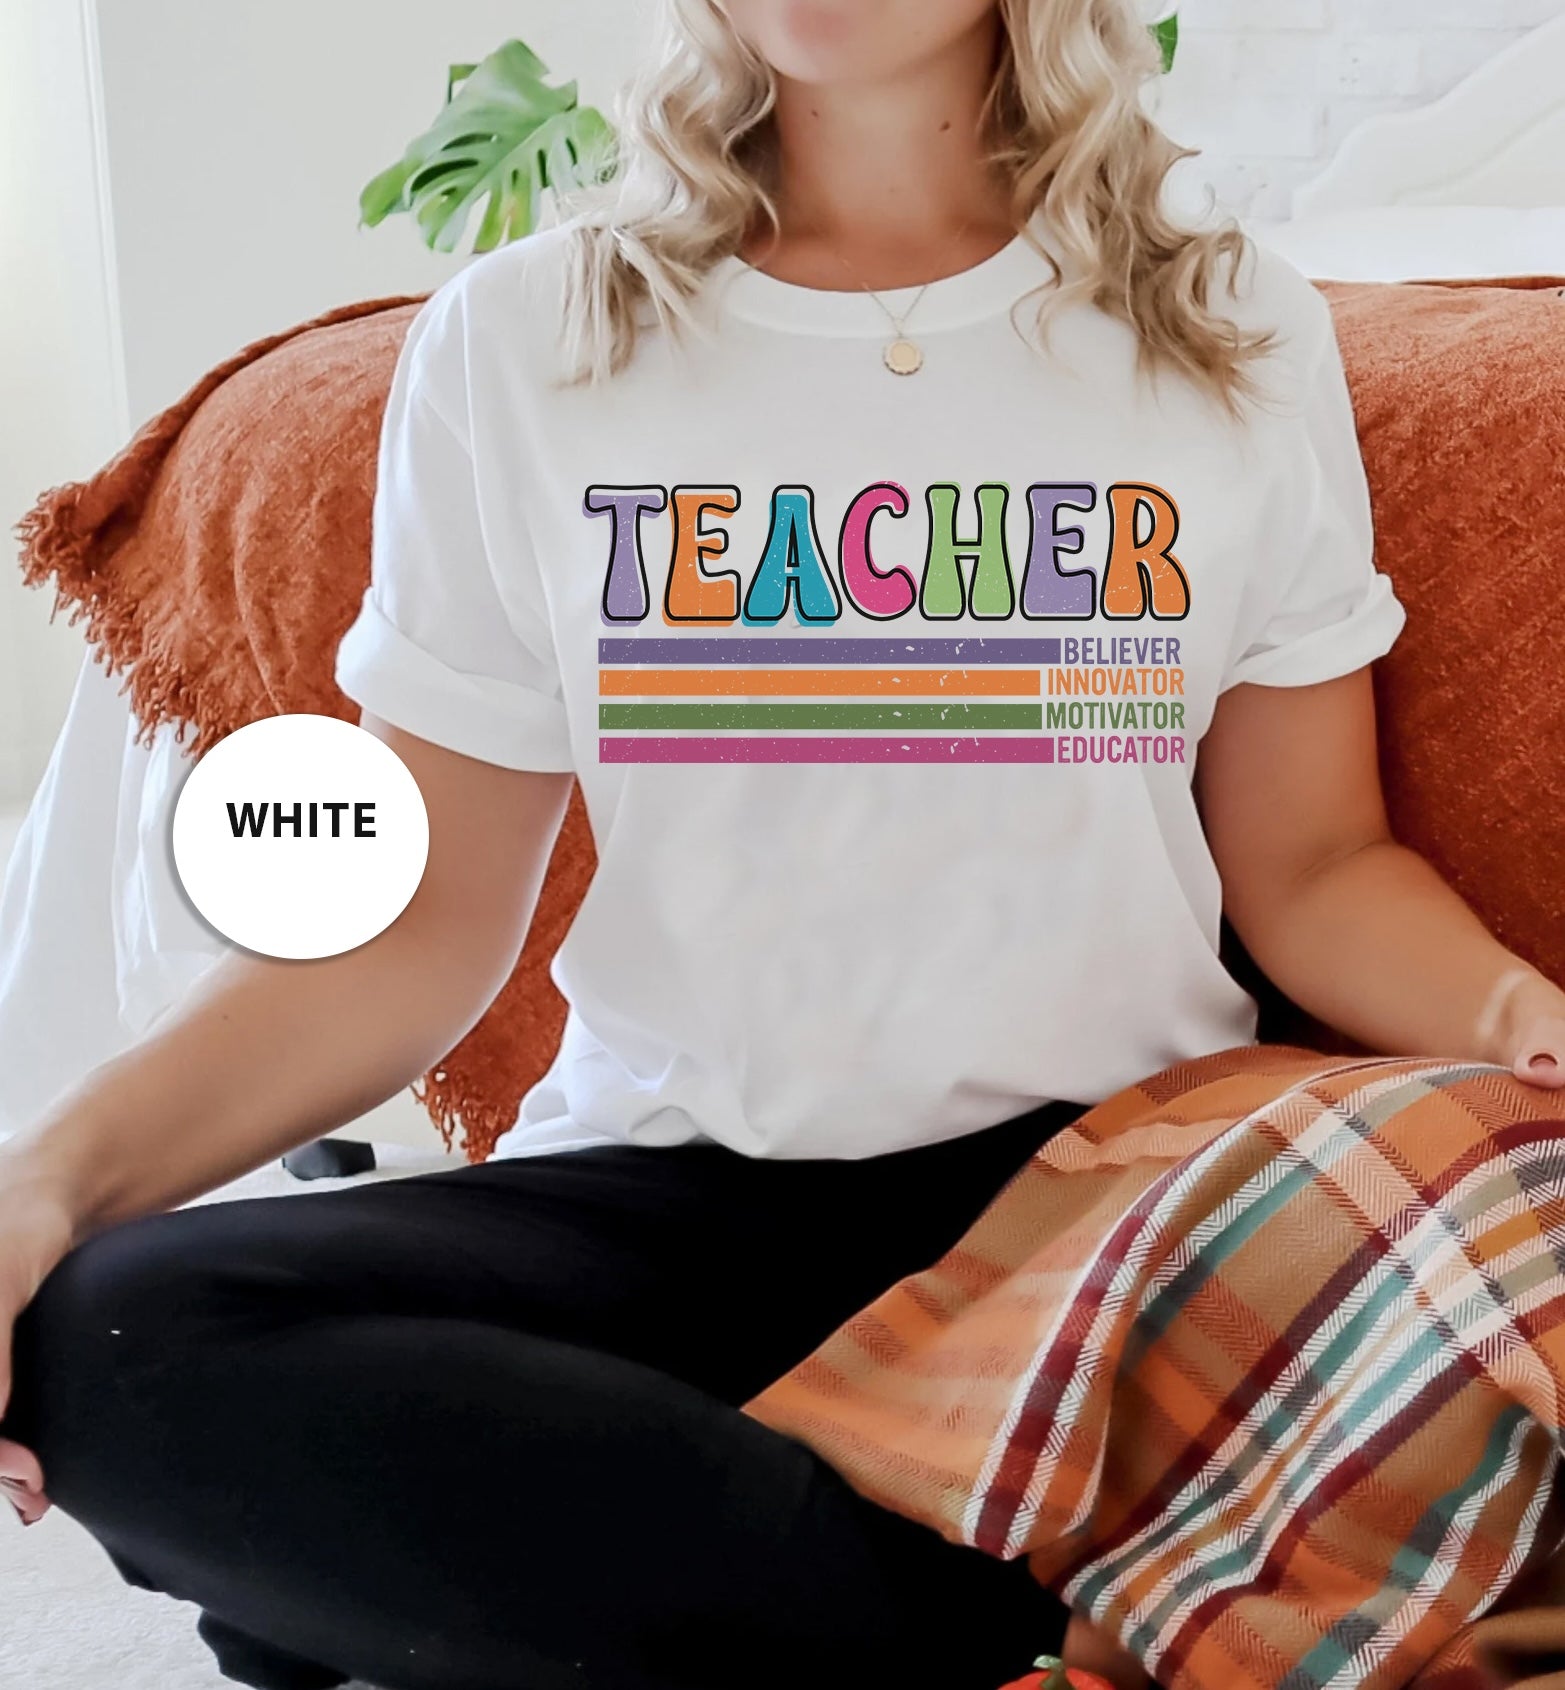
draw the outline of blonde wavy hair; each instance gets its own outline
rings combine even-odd
[[[1163,185],[1170,168],[1191,153],[1172,142],[1144,113],[1140,91],[1161,69],[1155,44],[1134,0],[999,0],[1003,41],[984,113],[994,167],[1009,185],[1014,226],[1021,232],[1040,214],[1062,256],[1039,300],[1037,329],[1072,304],[1090,302],[1135,330],[1143,369],[1181,371],[1232,411],[1257,392],[1249,365],[1271,347],[1272,333],[1245,330],[1210,305],[1215,290],[1234,287],[1249,242],[1233,222],[1202,228],[1179,226],[1163,207]],[[611,198],[575,219],[566,307],[566,353],[577,380],[606,379],[628,364],[647,315],[674,334],[693,324],[704,279],[760,225],[776,227],[773,71],[734,29],[720,0],[663,0],[663,49],[628,94],[621,124],[621,172]]]

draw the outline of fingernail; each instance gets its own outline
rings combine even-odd
[[[1529,1061],[1529,1067],[1537,1069],[1553,1069],[1559,1066],[1557,1059],[1552,1054],[1545,1052],[1533,1054]]]

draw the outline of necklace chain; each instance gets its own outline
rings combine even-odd
[[[917,373],[924,364],[923,350],[907,335],[907,325],[934,282],[930,281],[920,286],[911,301],[899,316],[889,306],[878,291],[867,284],[844,254],[833,249],[833,254],[846,273],[883,313],[891,324],[895,337],[883,350],[883,360],[890,371],[900,377]],[[958,231],[954,244],[958,244],[968,231],[966,224]]]
[[[833,248],[832,255],[857,287],[871,299],[891,324],[894,337],[883,349],[883,360],[888,370],[899,376],[909,376],[918,372],[924,365],[924,354],[919,345],[908,337],[906,326],[934,283],[933,279],[919,286],[912,299],[900,315],[892,310],[880,293],[865,282],[845,255]],[[953,244],[959,244],[971,225],[963,224],[956,233]]]
[[[844,268],[860,287],[885,315],[898,336],[904,335],[906,325],[932,284],[927,282],[919,287],[913,299],[900,316],[893,312],[879,293],[857,277],[848,261],[837,254]]]

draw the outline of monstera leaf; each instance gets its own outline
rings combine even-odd
[[[550,87],[547,67],[525,43],[512,39],[479,64],[451,66],[446,105],[431,127],[409,144],[400,162],[374,177],[359,198],[362,223],[374,227],[395,213],[412,213],[427,245],[442,253],[455,251],[478,204],[484,206],[472,247],[483,252],[530,234],[537,225],[542,192],[547,188],[568,191],[605,180],[613,171],[613,130],[598,109],[579,105],[575,82]]]
[[[1163,70],[1165,74],[1172,70],[1176,60],[1180,37],[1179,13],[1175,12],[1151,25],[1151,31],[1161,54]]]

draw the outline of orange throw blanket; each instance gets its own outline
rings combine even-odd
[[[1565,888],[1555,830],[1538,825],[1538,799],[1565,786],[1565,598],[1555,550],[1565,526],[1565,333],[1559,285],[1539,281],[1501,288],[1329,286],[1355,399],[1379,526],[1380,559],[1410,609],[1410,627],[1379,671],[1385,772],[1393,822],[1403,840],[1427,853],[1514,948],[1556,978],[1565,978]],[[63,608],[84,620],[102,662],[126,675],[131,704],[145,730],[174,723],[197,754],[250,720],[285,710],[354,715],[332,683],[332,658],[366,583],[377,432],[394,361],[417,300],[362,303],[245,349],[144,429],[96,478],[48,493],[21,526],[27,579],[52,583]],[[438,1126],[481,1160],[554,1054],[565,1013],[546,971],[593,872],[592,844],[579,800],[570,810],[531,936],[514,975],[480,1025],[424,1080],[423,1095]],[[1331,1039],[1270,994],[1263,1028],[1272,1036],[1332,1049]]]
[[[53,583],[59,606],[83,621],[99,661],[125,675],[130,704],[146,736],[171,724],[195,756],[253,720],[284,712],[312,712],[356,719],[357,711],[333,684],[333,658],[367,583],[378,433],[395,360],[420,300],[410,297],[357,304],[246,347],[151,422],[95,478],[47,493],[20,525],[25,579]],[[547,973],[596,865],[580,794],[570,806],[524,954],[486,1016],[418,1089],[448,1145],[461,1133],[469,1158],[482,1161],[515,1118],[520,1098],[551,1060],[563,1026],[565,1008]]]
[[[1565,1617],[1545,1604],[1565,1591],[1565,1567],[1551,1560],[1565,1524],[1556,1496],[1565,1413],[1565,1095],[1527,1088],[1498,1067],[1408,1060],[1334,1062],[1298,1049],[1261,1046],[1179,1065],[1109,1099],[1039,1151],[942,1262],[890,1289],[748,1408],[760,1420],[811,1445],[873,1500],[994,1555],[1018,1558],[1142,1659],[1165,1690],[1479,1689],[1508,1683],[1557,1690],[1565,1660]],[[1500,1616],[1470,1624],[1531,1568]]]

